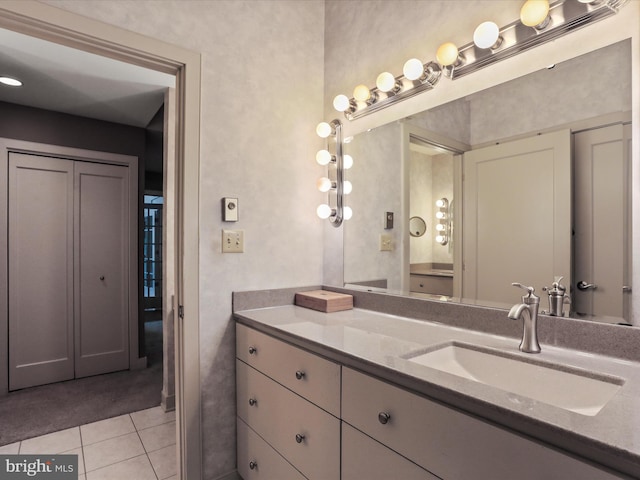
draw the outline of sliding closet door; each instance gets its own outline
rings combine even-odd
[[[10,152],[9,159],[9,326],[9,389],[13,390],[41,384],[66,380],[74,377],[73,326],[73,161]]]
[[[80,162],[75,163],[75,223],[75,341],[76,377],[80,377],[121,370],[129,368],[129,251],[129,217],[130,207],[129,184],[129,171],[127,167]]]

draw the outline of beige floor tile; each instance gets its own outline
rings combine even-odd
[[[86,473],[97,469],[126,460],[145,453],[137,433],[129,434],[96,443],[83,447]],[[91,474],[87,476],[91,479]]]
[[[176,475],[177,469],[176,461],[177,457],[176,452],[176,445],[174,444],[149,453],[148,455],[155,472],[159,480],[164,480]]]
[[[129,415],[128,414],[80,426],[80,430],[82,438],[82,444],[85,446],[119,436],[134,432],[135,428]]]
[[[22,441],[19,454],[56,454],[74,449],[81,446],[80,431],[78,427],[68,429],[37,437]]]
[[[84,474],[80,475],[79,474],[78,480],[86,480],[86,475]]]
[[[78,474],[84,474],[85,472],[84,463],[83,452],[81,447],[79,447],[79,448],[64,452],[61,454],[75,455],[79,456],[78,457]]]
[[[159,406],[136,412],[130,414],[137,430],[140,430],[175,421],[175,411],[166,412]]]
[[[86,480],[156,480],[156,476],[150,463],[147,455],[142,455],[93,471],[88,471]]]
[[[138,432],[145,448],[146,452],[151,452],[176,443],[176,426],[175,422],[168,423],[142,430]]]
[[[7,454],[18,454],[19,452],[20,442],[15,442],[17,443],[7,444],[9,445],[0,446],[0,454],[6,455]]]

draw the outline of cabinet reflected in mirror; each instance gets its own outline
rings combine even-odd
[[[630,149],[631,88],[630,41],[624,41],[436,108],[355,136],[345,150],[362,161],[348,174],[355,189],[347,201],[356,213],[344,230],[344,280],[347,285],[356,284],[400,294],[431,294],[451,300],[507,308],[521,297],[510,284],[515,281],[534,286],[541,297],[541,309],[549,310],[544,289],[561,275],[570,293],[572,317],[603,319],[612,323],[630,323],[631,258]],[[450,228],[446,243],[435,241],[438,208],[434,203],[444,197],[450,202]],[[434,226],[422,238],[409,235],[409,218],[418,215]],[[430,275],[451,278],[451,290],[427,287],[414,275]],[[538,139],[565,130],[562,150],[537,146]],[[396,211],[396,229],[383,231],[383,212]],[[378,238],[382,233],[393,237],[393,251],[380,251]],[[576,288],[578,280],[598,287],[585,290]],[[584,172],[596,172],[585,178]]]

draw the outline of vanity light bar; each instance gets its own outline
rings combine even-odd
[[[561,0],[549,6],[549,19],[544,27],[539,29],[535,27],[526,26],[519,20],[504,27],[498,32],[502,42],[495,48],[480,49],[472,42],[460,48],[459,53],[462,60],[459,65],[444,67],[445,76],[455,79],[474,72],[498,61],[511,57],[529,49],[555,39],[589,24],[595,21],[603,19],[617,13],[629,0],[596,0],[590,3],[584,3],[578,0]]]
[[[347,120],[353,120],[378,111],[397,102],[434,88],[443,74],[450,79],[455,79],[474,72],[484,67],[560,37],[572,31],[617,13],[630,0],[559,0],[549,6],[548,15],[536,26],[526,26],[522,20],[518,20],[498,30],[497,40],[486,48],[480,48],[473,41],[458,49],[451,43],[440,45],[448,47],[437,55],[439,62],[427,62],[424,66],[423,76],[415,80],[411,80],[412,74],[406,74],[396,77],[385,71],[379,78],[383,77],[387,85],[393,76],[395,84],[381,90],[378,86],[368,91],[369,95],[364,95],[368,89],[363,85],[358,86],[353,98],[349,99],[344,95],[338,95],[333,103],[337,110],[343,112]],[[484,22],[494,29],[491,33],[495,34],[496,25],[491,22]],[[484,35],[473,35],[479,38]]]

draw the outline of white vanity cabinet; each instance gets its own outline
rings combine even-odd
[[[342,417],[344,421],[441,478],[447,480],[466,479],[487,480],[516,478],[522,480],[558,479],[609,480],[621,478],[553,449],[448,407],[349,368],[343,366]]]
[[[297,478],[295,473],[290,476],[271,476],[261,472],[277,472],[286,467],[281,461],[286,462],[304,478],[323,480],[340,480],[340,365],[321,358],[244,326],[237,324],[237,352],[236,369],[237,391],[237,411],[239,428],[248,428],[247,435],[238,435],[238,471],[245,480],[263,478]]]

